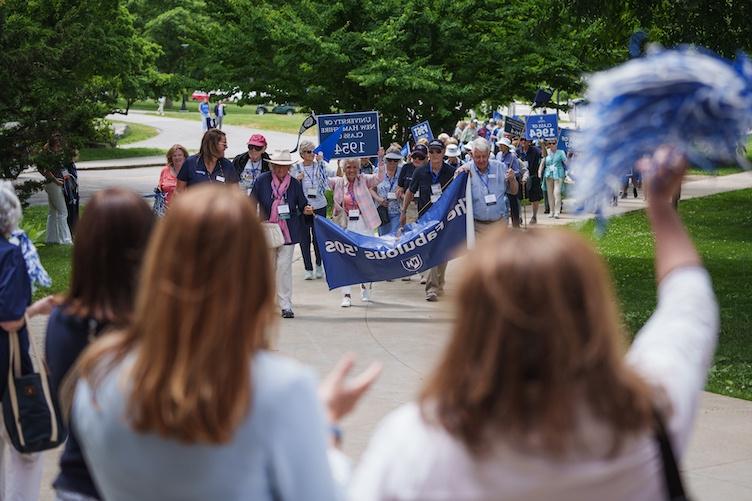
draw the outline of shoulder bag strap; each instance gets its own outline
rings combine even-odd
[[[665,483],[669,500],[676,501],[688,499],[686,495],[672,446],[663,422],[663,418],[655,408],[653,412],[655,421],[655,433],[654,437],[659,446],[663,468]]]

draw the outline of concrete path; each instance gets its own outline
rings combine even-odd
[[[373,360],[380,360],[385,367],[379,380],[351,417],[344,422],[344,450],[355,459],[361,454],[380,419],[396,407],[413,399],[440,355],[450,333],[453,312],[451,299],[463,259],[452,261],[447,269],[447,297],[435,304],[424,301],[423,286],[416,280],[409,282],[395,281],[374,284],[372,304],[361,303],[356,287],[353,296],[353,306],[349,309],[340,308],[341,295],[336,291],[328,291],[324,280],[304,281],[301,254],[297,248],[293,266],[294,280],[293,293],[295,320],[281,320],[271,334],[276,349],[314,368],[322,377],[344,353],[353,352],[358,355],[358,369],[362,369]],[[752,402],[704,393],[695,428],[683,469],[694,499],[711,501],[752,500]],[[59,451],[45,452],[45,487],[50,485],[56,474]],[[34,319],[32,329],[37,342],[41,342],[46,318]],[[42,499],[53,500],[51,491],[47,490]]]
[[[160,133],[156,136],[143,141],[128,144],[127,147],[146,147],[168,149],[175,144],[181,144],[190,151],[195,152],[199,150],[203,133],[198,113],[186,113],[186,119],[171,118],[137,110],[130,110],[128,115],[112,114],[105,118],[125,122],[132,122],[147,125],[159,129]],[[228,147],[225,157],[230,158],[247,150],[246,144],[251,134],[258,133],[263,133],[269,144],[268,148],[269,152],[276,149],[294,149],[298,135],[272,131],[268,131],[238,126],[224,125],[222,130],[227,135]],[[83,169],[87,167],[87,162],[81,162]]]

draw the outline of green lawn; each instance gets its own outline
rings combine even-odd
[[[735,166],[727,166],[725,167],[720,167],[714,171],[710,172],[697,168],[693,168],[689,169],[689,174],[694,175],[709,175],[724,176],[738,173],[743,172],[742,168]]]
[[[52,287],[48,289],[38,289],[34,295],[34,300],[38,299],[47,295],[61,293],[67,290],[70,276],[72,252],[72,246],[62,245],[48,245],[44,243],[47,214],[47,206],[32,206],[24,209],[23,218],[21,225],[22,228],[34,242],[40,255],[41,260],[52,280]]]
[[[680,212],[712,276],[721,311],[721,328],[720,341],[707,386],[708,390],[730,396],[752,400],[752,343],[749,338],[752,328],[752,211],[752,190],[741,190],[680,202]],[[655,288],[653,264],[653,241],[644,210],[612,219],[603,238],[596,240],[596,244],[608,263],[616,285],[628,331],[633,334],[642,326],[655,308]],[[592,235],[594,225],[592,221],[586,224],[582,231]]]
[[[107,147],[103,148],[84,148],[80,150],[78,161],[106,160],[113,159],[129,158],[161,155],[165,155],[167,150],[156,148],[112,148]]]
[[[121,145],[129,144],[145,140],[155,136],[159,133],[159,129],[147,125],[129,122],[117,121],[112,121],[113,124],[118,123],[116,124],[128,125],[125,134],[118,140],[118,144]]]
[[[291,116],[271,114],[259,115],[255,113],[256,105],[239,106],[232,103],[224,105],[227,113],[224,120],[224,124],[242,126],[264,130],[292,133],[297,134],[302,123],[308,114],[295,114]],[[181,101],[174,101],[172,108],[165,107],[165,116],[169,117],[199,121],[198,102],[192,101],[186,103],[187,112],[179,112]],[[157,104],[153,101],[140,101],[131,105],[132,109],[148,111],[156,114]],[[315,127],[308,130],[306,134],[314,138],[316,131]],[[211,107],[213,112],[213,103],[210,103]],[[119,105],[124,107],[124,102]]]

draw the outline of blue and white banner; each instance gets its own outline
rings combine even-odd
[[[366,236],[342,229],[332,221],[320,216],[314,217],[314,229],[330,289],[349,285],[394,279],[425,271],[450,259],[459,246],[465,243],[467,233],[466,222],[467,216],[466,193],[467,174],[462,173],[446,187],[438,201],[414,223],[406,226],[402,235]]]
[[[415,125],[411,127],[411,132],[415,143],[424,138],[430,141],[434,139],[434,137],[430,125],[428,121],[424,121]]]
[[[340,134],[334,143],[331,159],[361,157],[370,157],[377,156],[380,145],[380,138],[379,117],[377,111],[321,115],[317,115],[319,138],[319,144],[326,144],[330,136]]]
[[[558,119],[556,114],[551,114],[547,115],[529,115],[527,118],[525,130],[525,136],[529,139],[556,139],[558,136]]]
[[[560,131],[558,140],[557,149],[561,150],[566,153],[570,151],[575,151],[572,130],[573,129],[563,128]]]

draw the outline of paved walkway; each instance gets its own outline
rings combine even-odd
[[[302,261],[297,249],[293,265],[295,320],[281,320],[272,334],[277,349],[312,367],[321,375],[325,374],[345,352],[357,352],[362,367],[372,360],[380,360],[384,365],[382,376],[360,406],[345,423],[345,452],[356,458],[362,453],[378,421],[394,408],[413,399],[438,357],[448,338],[453,316],[451,297],[462,259],[451,261],[447,271],[447,298],[437,303],[426,303],[422,288],[417,281],[375,283],[373,304],[362,304],[355,293],[352,309],[339,308],[340,296],[337,291],[328,291],[323,280],[304,281]],[[683,466],[694,499],[726,501],[752,500],[752,402],[705,393],[702,398],[694,433]],[[101,187],[115,184],[137,189],[145,183],[154,183],[159,167],[109,171],[83,171],[82,185]],[[683,188],[683,199],[752,187],[752,172],[716,178],[689,178]],[[45,453],[44,501],[54,499],[49,486],[56,475],[59,450]],[[621,201],[615,212],[622,213],[644,207],[644,200],[631,198]],[[540,213],[540,224],[565,224],[577,220],[566,213],[557,221]],[[41,343],[46,319],[33,320],[32,328],[36,341]],[[177,120],[133,114],[135,118],[151,125],[153,120]],[[247,138],[248,130],[234,131],[230,143]],[[270,141],[287,141],[289,137],[268,134]],[[196,120],[196,137],[200,136],[199,124]]]

